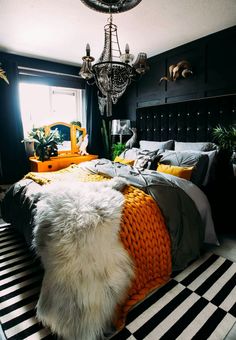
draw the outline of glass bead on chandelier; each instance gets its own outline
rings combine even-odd
[[[102,115],[112,116],[112,104],[116,104],[118,100],[124,93],[127,87],[132,81],[137,79],[149,70],[146,53],[139,53],[135,62],[131,64],[134,58],[134,56],[130,53],[128,44],[126,44],[125,53],[122,55],[118,39],[117,27],[113,22],[112,14],[111,13],[107,23],[104,27],[105,37],[104,48],[98,62],[92,65],[94,59],[90,54],[90,47],[87,43],[86,50],[86,56],[82,57],[83,63],[80,72],[80,76],[87,80],[90,85],[96,83],[99,90],[98,100],[99,102],[99,108]]]

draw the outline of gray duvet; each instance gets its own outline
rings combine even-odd
[[[188,263],[198,257],[203,244],[204,238],[205,227],[196,205],[188,195],[182,189],[167,178],[162,174],[155,171],[146,170],[140,171],[133,167],[127,166],[119,163],[115,163],[105,159],[82,163],[78,166],[87,173],[92,173],[103,174],[112,177],[119,176],[124,177],[130,184],[140,188],[153,197],[162,211],[170,234],[172,245],[172,260],[173,270],[179,270],[187,266]]]

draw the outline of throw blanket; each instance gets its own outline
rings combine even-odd
[[[45,187],[40,194],[35,216],[34,243],[37,252],[40,256],[45,269],[45,274],[37,308],[37,315],[40,320],[57,334],[67,339],[93,340],[99,338],[109,327],[112,322],[118,329],[123,326],[128,310],[153,290],[168,281],[171,273],[171,259],[170,238],[162,215],[159,208],[153,198],[134,186],[124,186],[123,195],[114,189],[122,190],[126,181],[115,178],[111,180],[100,175],[83,175],[72,167],[63,171],[45,174],[28,173],[27,178],[33,179],[41,184],[55,182]],[[104,181],[100,183],[82,183],[87,181]],[[81,182],[76,185],[75,179]]]
[[[117,176],[124,178],[131,184],[153,197],[160,208],[165,220],[166,225],[170,235],[171,240],[172,266],[173,270],[181,270],[200,255],[200,250],[203,245],[205,230],[205,223],[200,214],[194,202],[184,190],[171,181],[163,174],[153,171],[138,171],[133,167],[127,166],[102,159],[94,161],[81,163],[72,167],[73,173],[64,173],[64,176],[70,176],[71,183],[76,182],[77,172],[81,177],[81,172],[85,174],[101,174],[109,178]],[[32,244],[32,231],[34,227],[33,214],[33,209],[37,200],[37,194],[42,190],[42,186],[35,182],[49,183],[52,177],[63,180],[61,172],[57,173],[41,173],[29,176],[17,182],[9,188],[1,204],[1,211],[3,219],[16,228],[23,235],[29,246]]]

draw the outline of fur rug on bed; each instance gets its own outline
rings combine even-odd
[[[119,192],[127,184],[124,179],[114,178],[106,182],[69,184],[56,183],[45,186],[38,202],[35,214],[34,240],[33,245],[43,264],[45,272],[37,308],[37,317],[45,325],[50,327],[53,332],[67,340],[92,340],[101,338],[103,333],[109,328],[115,316],[115,311],[117,304],[122,303],[125,298],[134,276],[134,271],[132,261],[120,240],[119,231],[124,201],[123,195]]]

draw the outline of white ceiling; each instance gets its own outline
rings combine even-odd
[[[103,27],[107,22],[108,15],[94,11],[85,6],[80,0],[0,0],[0,50],[7,52],[77,65],[81,63],[81,58],[85,53],[85,46],[88,41],[91,46],[91,53],[95,58],[99,57],[103,48],[104,38]],[[118,25],[118,34],[121,48],[123,51],[127,41],[130,46],[130,52],[136,55],[140,52],[146,52],[150,57],[185,43],[232,26],[236,25],[236,0],[144,0],[132,10],[119,14],[114,15],[114,23]]]

